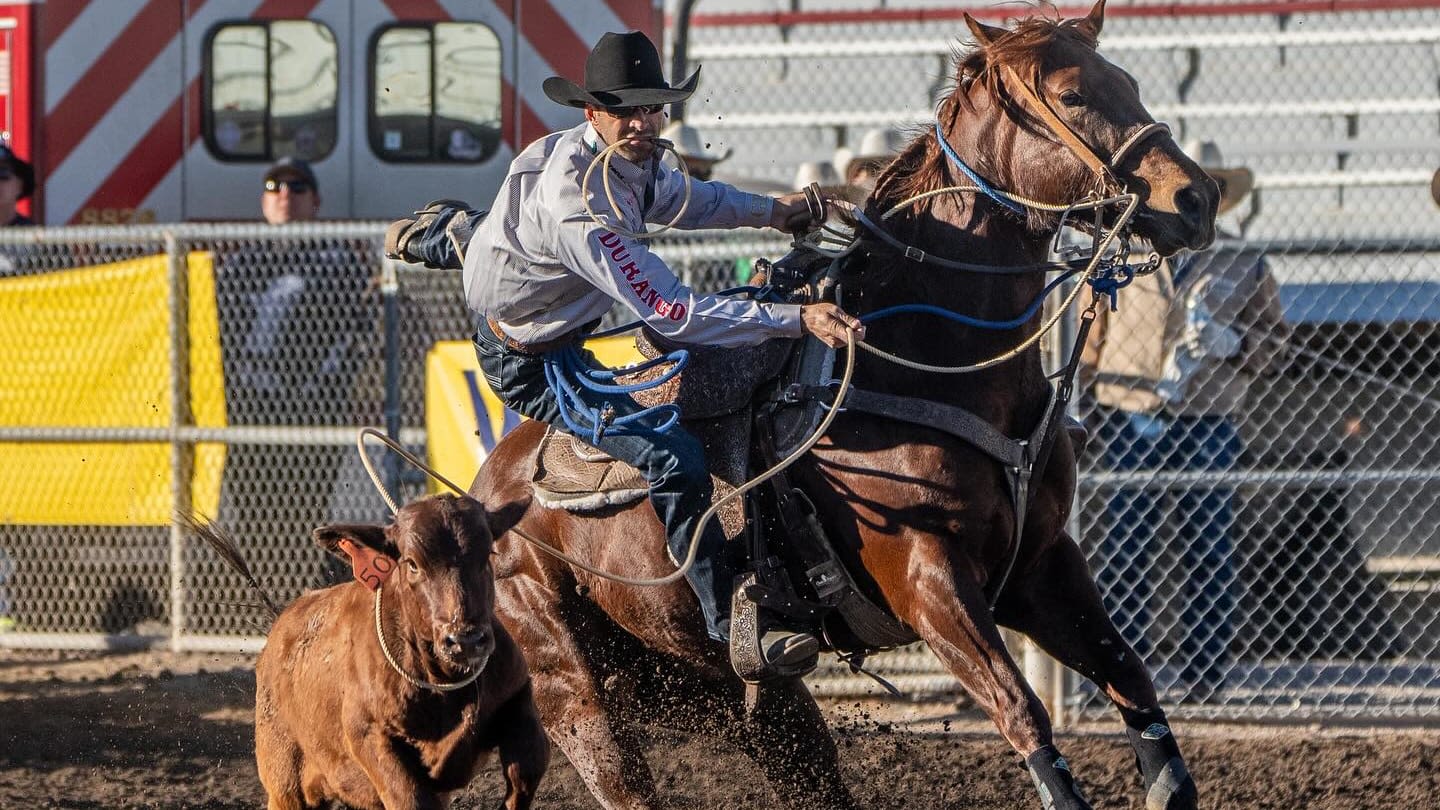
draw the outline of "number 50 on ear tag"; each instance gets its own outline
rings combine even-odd
[[[367,546],[343,538],[338,541],[338,546],[350,558],[355,579],[373,591],[377,591],[396,567],[396,562],[389,557]]]

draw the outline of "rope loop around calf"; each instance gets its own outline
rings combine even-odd
[[[383,587],[375,589],[374,607],[375,629],[380,648],[385,659],[392,669],[411,685],[422,689],[444,693],[458,690],[473,684],[484,670],[478,667],[466,678],[458,682],[437,684],[419,680],[402,669],[389,651],[383,627],[382,616],[382,597]]]

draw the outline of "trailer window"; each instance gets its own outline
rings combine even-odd
[[[212,29],[207,40],[203,134],[210,151],[222,160],[247,161],[268,161],[288,155],[316,161],[328,155],[335,147],[337,127],[337,47],[334,35],[327,27],[307,20],[280,20],[224,24]]]
[[[501,50],[498,36],[487,26],[466,22],[445,22],[430,24],[400,24],[381,29],[371,42],[371,102],[369,114],[369,141],[375,154],[386,161],[445,162],[476,163],[487,159],[497,152],[501,134]]]

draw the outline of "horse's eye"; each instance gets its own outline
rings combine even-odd
[[[1060,99],[1063,104],[1068,107],[1080,107],[1085,106],[1086,100],[1083,95],[1073,90],[1068,90],[1061,94]]]
[[[420,573],[420,569],[418,565],[414,560],[406,559],[405,562],[407,574],[413,578],[418,577]]]

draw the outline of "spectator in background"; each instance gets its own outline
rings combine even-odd
[[[0,219],[6,226],[27,226],[36,224],[33,220],[17,211],[17,203],[32,196],[36,186],[34,170],[31,164],[23,160],[12,151],[8,145],[0,144]]]
[[[1253,657],[1310,660],[1318,658],[1373,660],[1406,654],[1410,638],[1396,627],[1384,584],[1366,566],[1366,555],[1358,548],[1349,508],[1353,479],[1343,476],[1329,480],[1318,480],[1287,488],[1270,503],[1256,540],[1246,544],[1251,548],[1245,580],[1251,602],[1257,607],[1255,638],[1251,641]],[[1345,417],[1338,436],[1325,432],[1299,465],[1310,471],[1354,471],[1364,463],[1355,463],[1370,428],[1362,414],[1353,411]],[[1293,453],[1261,457],[1259,465],[1273,470],[1297,466]]]
[[[842,182],[839,175],[831,163],[824,161],[810,161],[799,164],[793,183],[793,190],[800,191],[812,184],[818,184],[828,196],[839,188]]]
[[[273,225],[317,220],[321,201],[317,178],[307,161],[285,156],[273,164],[264,175],[264,186],[261,197],[261,210],[266,221]]]
[[[232,444],[227,451],[218,518],[234,533],[288,562],[304,554],[323,562],[322,578],[334,581],[349,574],[328,555],[312,553],[308,540],[311,530],[326,523],[382,520],[386,512],[359,460],[353,439],[355,429],[380,422],[383,335],[375,283],[379,259],[367,240],[308,237],[297,239],[280,237],[217,245],[215,277],[228,424],[235,427],[280,427],[273,442]],[[277,225],[314,221],[321,201],[315,173],[304,160],[284,157],[266,169],[260,207],[266,222]],[[306,442],[306,435],[328,427],[338,436],[326,443]],[[300,566],[290,566],[293,575],[308,575]]]
[[[843,147],[837,151],[834,161],[835,167],[847,188],[846,198],[857,204],[863,201],[871,192],[879,175],[896,157],[904,145],[904,138],[897,130],[886,128],[868,130],[863,136],[858,147],[852,151]]]
[[[1236,571],[1232,544],[1235,521],[1233,486],[1221,476],[1236,467],[1243,449],[1235,420],[1255,379],[1276,369],[1287,335],[1275,282],[1261,254],[1223,238],[1211,249],[1166,260],[1154,274],[1138,277],[1122,292],[1116,312],[1102,307],[1087,338],[1080,370],[1082,388],[1094,398],[1106,467],[1116,471],[1181,471],[1210,473],[1205,480],[1162,489],[1133,484],[1118,485],[1107,506],[1110,524],[1099,542],[1096,578],[1116,625],[1143,658],[1151,654],[1151,596],[1156,584],[1181,607],[1181,625],[1176,631],[1181,682],[1197,700],[1224,686],[1234,634]],[[1254,184],[1249,169],[1225,168],[1214,143],[1191,144],[1186,149],[1221,187],[1221,214],[1236,206]],[[1166,515],[1175,519],[1173,533],[1164,531]]]
[[[675,121],[665,127],[658,137],[671,141],[674,145],[676,152],[684,162],[691,177],[696,180],[707,181],[713,179],[714,169],[717,164],[729,158],[733,150],[727,147],[723,152],[713,152],[709,150],[709,143],[704,143],[699,133],[694,127],[679,121]]]

